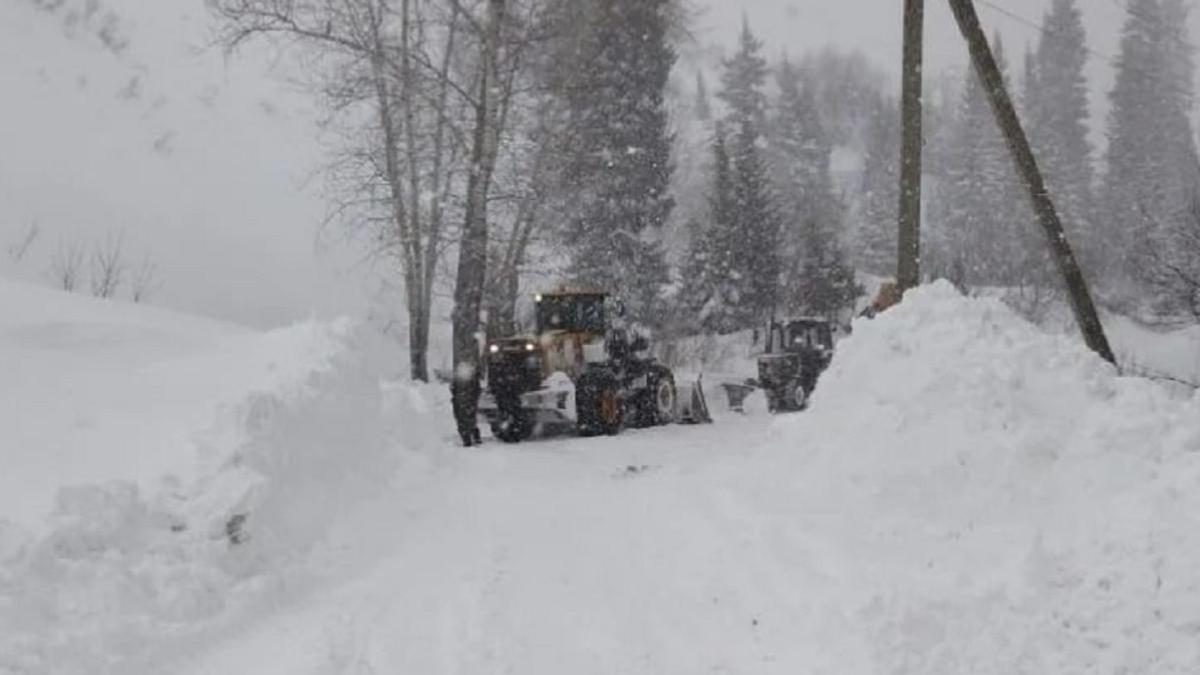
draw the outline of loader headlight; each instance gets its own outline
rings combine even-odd
[[[536,348],[534,343],[530,342],[529,342],[525,344],[525,351],[529,352],[533,352]]]
[[[489,352],[494,354],[499,352],[501,347],[497,344],[491,344],[489,347]]]

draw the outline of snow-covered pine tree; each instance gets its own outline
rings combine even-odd
[[[669,75],[677,55],[666,40],[671,9],[669,0],[591,0],[591,23],[578,50],[573,84],[566,93],[576,142],[564,176],[570,189],[578,196],[578,211],[567,225],[565,236],[571,258],[571,275],[577,283],[599,287],[622,295],[634,318],[653,323],[658,316],[661,290],[670,277],[660,244],[652,238],[667,220],[674,203],[669,191],[672,168],[670,158],[672,142],[664,99]]]
[[[794,303],[789,309],[793,312],[837,320],[844,310],[852,307],[855,301],[863,292],[863,288],[857,283],[854,270],[848,263],[836,236],[817,219],[813,218],[804,222],[802,229],[803,252],[797,268],[791,276],[795,290]]]
[[[896,273],[899,180],[900,126],[898,101],[881,93],[872,105],[872,113],[866,131],[862,178],[862,199],[854,230],[854,258],[861,270],[888,278]]]
[[[801,73],[785,57],[777,72],[779,94],[775,104],[769,129],[770,143],[770,156],[784,221],[798,233],[799,224],[811,218],[817,218],[832,223],[841,221],[841,205],[834,192],[830,169],[832,144],[823,127],[810,84],[802,80]]]
[[[1107,172],[1104,179],[1104,247],[1107,266],[1124,272],[1125,279],[1134,283],[1134,296],[1153,294],[1165,247],[1171,247],[1172,233],[1186,228],[1197,182],[1196,149],[1189,120],[1192,110],[1192,56],[1185,29],[1186,6],[1177,0],[1130,0],[1122,33],[1108,127]]]
[[[749,122],[752,129],[759,133],[765,129],[767,100],[764,90],[769,70],[766,59],[761,55],[762,43],[752,32],[747,19],[743,14],[743,24],[739,39],[738,51],[731,58],[724,60],[721,76],[721,90],[717,96],[727,107],[727,119],[732,129],[741,130],[743,122]]]
[[[718,229],[728,222],[729,232],[711,236],[727,249],[721,253],[729,256],[728,291],[720,296],[728,304],[727,316],[738,318],[737,328],[744,328],[769,315],[776,305],[779,291],[778,216],[762,147],[766,118],[765,82],[768,73],[766,61],[761,55],[762,44],[752,33],[744,17],[738,52],[724,61],[721,76],[722,88],[717,97],[726,105],[725,123],[733,135],[728,140],[732,203],[729,219],[715,218],[710,226]]]
[[[1165,50],[1168,78],[1164,85],[1170,104],[1165,122],[1173,154],[1167,158],[1167,170],[1174,178],[1168,184],[1181,204],[1178,210],[1169,215],[1154,254],[1150,277],[1158,310],[1170,314],[1182,314],[1200,317],[1200,191],[1200,166],[1191,122],[1195,97],[1194,82],[1195,74],[1194,51],[1187,28],[1191,7],[1185,0],[1162,0],[1165,39],[1161,44]]]
[[[1023,241],[1036,234],[1031,206],[1020,185],[1007,147],[997,126],[981,82],[972,68],[968,70],[946,160],[945,174],[947,198],[942,203],[940,218],[945,234],[947,262],[955,282],[970,285],[1016,285],[1025,283],[1031,264]],[[1002,73],[1006,72],[1007,64],[1002,43],[998,35],[994,40],[993,51]]]
[[[734,278],[739,282],[742,309],[754,321],[764,320],[772,314],[780,300],[780,223],[765,160],[759,146],[760,136],[749,119],[743,119],[733,140],[731,154],[733,173],[733,229],[736,238],[732,241]]]
[[[827,245],[840,247],[844,224],[843,206],[835,193],[830,171],[832,144],[823,127],[813,93],[814,88],[785,57],[777,70],[778,96],[773,107],[770,129],[770,156],[782,227],[779,250],[784,269],[794,270],[788,275],[780,299],[784,307],[795,308],[805,290],[799,287],[793,273],[805,247],[804,223],[815,222],[821,224],[820,232],[833,238]]]
[[[690,246],[683,266],[682,303],[686,311],[694,317],[692,328],[717,333],[728,333],[749,325],[752,320],[751,310],[743,301],[743,271],[738,267],[741,262],[737,254],[742,245],[737,231],[734,173],[723,126],[718,124],[712,143],[712,171],[706,219],[692,221]]]
[[[1078,241],[1085,258],[1085,266],[1094,268],[1093,255],[1095,234],[1089,227],[1093,173],[1091,144],[1088,139],[1088,88],[1085,70],[1088,54],[1082,15],[1075,0],[1055,0],[1045,16],[1039,44],[1026,65],[1025,104],[1030,140],[1067,232],[1073,241]],[[1046,280],[1052,279],[1049,255],[1039,232],[1023,233],[1023,239],[1034,257],[1043,260],[1039,266]]]

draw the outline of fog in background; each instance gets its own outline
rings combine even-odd
[[[230,61],[208,46],[208,20],[201,1],[106,0],[101,6],[119,16],[128,45],[116,53],[85,31],[68,27],[27,0],[10,0],[0,7],[0,149],[0,248],[5,249],[35,222],[41,235],[20,262],[0,255],[0,276],[47,284],[48,261],[56,248],[74,240],[91,246],[123,231],[130,262],[149,254],[158,264],[161,289],[150,298],[153,303],[260,327],[287,323],[311,315],[362,314],[378,276],[361,263],[364,247],[342,245],[340,231],[318,232],[326,209],[321,194],[322,152],[309,99],[272,77],[269,52],[247,52]],[[899,72],[901,0],[714,0],[698,12],[693,33],[707,55],[706,64],[680,62],[680,69],[712,68],[720,50],[734,43],[744,14],[772,54],[798,54],[825,47],[863,51],[888,72]],[[1105,60],[1116,52],[1123,12],[1121,0],[1090,0],[1083,5],[1092,50],[1093,126],[1098,144],[1113,70]],[[997,0],[977,3],[986,28],[1003,32],[1014,64],[1038,31],[996,8],[1038,24],[1050,0]],[[965,66],[966,52],[944,1],[928,1],[926,53],[930,72]],[[1192,16],[1192,35],[1200,33],[1200,17]]]

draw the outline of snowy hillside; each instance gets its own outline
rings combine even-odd
[[[17,452],[94,452],[106,469],[65,479],[23,454],[25,493],[42,504],[46,485],[84,480],[96,484],[59,492],[55,516],[35,532],[9,533],[0,570],[0,673],[495,673],[677,673],[716,672],[959,675],[966,672],[1192,673],[1200,666],[1193,627],[1200,621],[1200,540],[1193,517],[1200,509],[1200,396],[1183,399],[1144,380],[1120,378],[1072,339],[1045,335],[993,300],[965,299],[942,283],[920,290],[877,320],[856,322],[807,413],[784,417],[720,414],[714,426],[627,431],[618,439],[549,439],[467,453],[454,447],[441,388],[384,387],[359,367],[353,330],[310,324],[266,335],[19,287],[4,287],[4,304],[23,307],[0,328],[2,347],[22,364],[3,378],[5,402],[31,400],[4,424],[6,454],[13,427],[34,445]],[[161,487],[145,479],[157,470],[182,477]],[[127,425],[132,418],[153,421],[144,431]]]
[[[0,4],[0,82],[4,83],[5,103],[0,112],[0,277],[50,285],[53,258],[72,245],[89,250],[122,233],[129,265],[147,256],[157,264],[160,287],[151,302],[260,327],[274,327],[318,312],[322,315],[359,312],[364,305],[357,280],[343,274],[358,258],[342,249],[317,253],[315,244],[325,210],[316,173],[323,157],[309,100],[273,77],[269,50],[248,48],[232,59],[211,45],[213,35],[203,0],[152,3],[141,0],[10,0]],[[12,259],[11,250],[35,226],[38,234],[20,260]]]

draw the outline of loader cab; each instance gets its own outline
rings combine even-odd
[[[536,309],[536,328],[539,335],[557,331],[598,335],[603,335],[608,328],[608,323],[606,307],[607,295],[602,293],[582,293],[560,292],[535,295]]]

